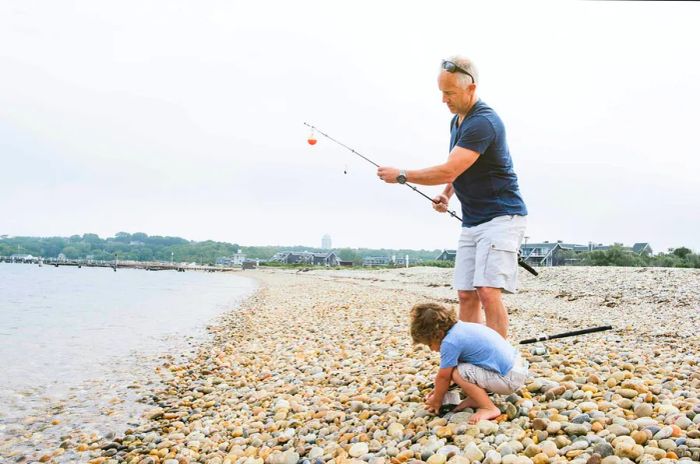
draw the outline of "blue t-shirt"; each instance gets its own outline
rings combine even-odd
[[[456,367],[458,363],[469,363],[505,375],[512,369],[516,353],[515,349],[493,329],[481,324],[458,321],[447,333],[440,344],[440,368]]]
[[[505,128],[499,116],[487,105],[480,100],[469,110],[461,125],[457,125],[459,115],[455,115],[451,122],[450,152],[456,145],[481,154],[474,163],[454,180],[453,187],[462,207],[463,226],[470,227],[487,222],[496,217],[507,215],[527,215],[527,210],[520,193],[516,174],[513,169],[512,161],[506,141]]]

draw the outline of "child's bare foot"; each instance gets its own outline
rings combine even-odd
[[[452,412],[458,412],[462,411],[467,408],[476,408],[478,405],[473,399],[468,397],[460,402],[453,410]]]
[[[481,420],[489,420],[494,419],[500,415],[501,413],[497,406],[492,408],[481,408],[477,410],[477,412],[470,417],[468,422],[471,424],[475,424]]]

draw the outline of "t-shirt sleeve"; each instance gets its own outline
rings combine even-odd
[[[453,345],[448,342],[443,342],[440,347],[440,368],[445,368],[454,367],[458,365],[459,350]]]
[[[480,154],[484,153],[488,147],[493,141],[495,137],[495,132],[490,122],[484,117],[475,117],[464,130],[456,144],[457,146],[474,151]]]

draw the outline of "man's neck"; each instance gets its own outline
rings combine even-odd
[[[471,101],[466,110],[464,113],[458,113],[458,125],[462,125],[461,124],[465,118],[469,113],[474,106],[478,101],[478,99],[475,94],[473,101]]]

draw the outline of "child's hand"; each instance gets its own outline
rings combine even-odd
[[[426,395],[425,400],[426,404],[434,395],[434,390],[431,391],[431,392]]]
[[[438,414],[441,406],[441,400],[436,397],[434,396],[436,395],[431,394],[427,400],[426,398],[426,409],[430,412],[434,414]]]

